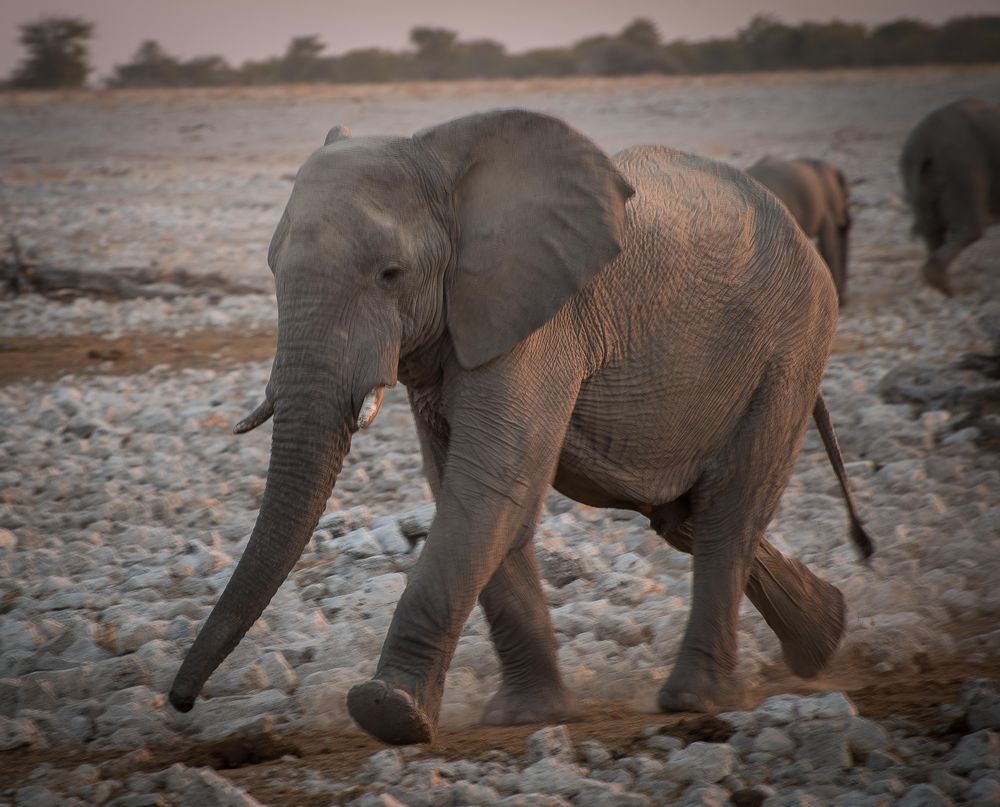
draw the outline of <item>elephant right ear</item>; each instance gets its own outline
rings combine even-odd
[[[330,129],[325,139],[324,146],[340,140],[352,138],[351,130],[345,125],[337,125]]]
[[[477,367],[508,351],[553,317],[572,295],[581,289],[620,252],[626,202],[635,192],[607,156],[592,142],[556,118],[520,110],[505,110],[461,118],[416,134],[413,139],[430,150],[440,160],[452,189],[458,234],[454,271],[446,286],[447,322],[459,363],[466,368]]]

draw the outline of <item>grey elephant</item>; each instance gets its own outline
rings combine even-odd
[[[925,117],[906,138],[900,160],[900,169],[907,199],[913,212],[913,231],[925,241],[929,254],[922,268],[923,277],[928,284],[949,296],[953,293],[947,274],[948,267],[965,248],[981,238],[986,227],[1000,221],[1000,105],[973,99],[964,99],[939,108]]]
[[[627,149],[613,160],[557,118],[513,109],[466,117],[404,137],[331,138],[302,166],[268,252],[278,300],[277,349],[264,402],[236,428],[244,432],[274,415],[271,457],[261,509],[243,557],[184,660],[169,694],[174,708],[189,710],[207,678],[250,628],[291,570],[318,521],[356,431],[374,420],[384,388],[400,381],[406,385],[437,510],[424,548],[394,614],[373,679],[350,690],[347,707],[359,726],[387,743],[427,742],[435,732],[446,672],[464,624],[478,599],[485,613],[502,670],[502,683],[483,713],[485,722],[506,724],[563,719],[575,709],[557,666],[557,647],[533,549],[533,534],[549,485],[583,503],[643,512],[666,540],[693,555],[693,605],[676,664],[658,699],[663,710],[712,711],[739,702],[736,617],[745,591],[780,638],[792,670],[813,676],[827,663],[842,637],[846,616],[841,592],[778,552],[765,538],[813,410],[844,489],[847,481],[819,387],[837,321],[836,293],[822,261],[778,202],[736,169],[658,146]],[[851,505],[853,534],[866,553],[872,549]]]
[[[851,224],[848,185],[842,172],[825,161],[810,158],[784,159],[766,156],[747,169],[747,173],[766,187],[782,201],[808,238],[818,240],[818,248],[832,275],[840,304],[846,300],[848,243]]]

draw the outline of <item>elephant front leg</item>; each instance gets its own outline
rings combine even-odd
[[[523,689],[530,681],[557,682],[551,627],[541,614],[544,604],[536,569],[522,557],[525,532],[533,531],[558,458],[579,385],[537,374],[538,391],[501,383],[491,387],[481,384],[455,407],[459,410],[451,415],[447,457],[437,493],[437,513],[420,559],[396,608],[373,681],[351,688],[347,705],[354,720],[365,730],[386,743],[403,744],[431,741],[435,732],[447,670],[462,629],[477,599],[482,593],[503,665],[511,674],[511,707],[521,694],[525,715],[541,703],[528,704]],[[545,416],[527,421],[522,415],[524,397],[546,403]],[[525,656],[538,653],[543,672],[540,678],[529,679]],[[527,596],[524,602],[515,601],[518,594]]]
[[[540,581],[534,549],[528,534],[519,548],[512,550],[484,589],[479,599],[490,626],[491,635],[501,664],[502,676],[501,686],[484,709],[482,720],[486,724],[507,725],[549,721],[561,721],[575,716],[577,712],[574,698],[564,687],[558,665],[556,641],[549,610]]]

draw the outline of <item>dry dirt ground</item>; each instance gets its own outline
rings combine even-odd
[[[146,749],[122,757],[120,752],[94,752],[85,748],[5,752],[0,777],[0,789],[21,781],[44,762],[67,770],[84,763],[99,764],[106,775],[124,779],[130,772],[161,770],[177,762],[192,766],[211,766],[266,805],[324,805],[329,798],[303,792],[295,787],[296,774],[312,770],[331,781],[350,781],[370,756],[385,746],[359,731],[339,733],[310,733],[276,739],[270,735],[246,737],[238,741]],[[844,691],[868,719],[904,718],[913,724],[915,733],[946,739],[962,733],[964,727],[940,713],[940,706],[956,702],[961,683],[979,676],[996,676],[1000,671],[996,664],[964,664],[952,662],[931,665],[919,673],[887,679],[872,673],[867,665],[842,657],[822,677],[808,682],[792,677],[784,669],[775,668],[768,683],[751,694],[755,702],[777,693]],[[710,716],[658,714],[650,703],[623,701],[585,701],[582,718],[568,725],[574,746],[591,739],[600,741],[615,757],[632,755],[643,750],[643,728],[659,725],[660,732],[690,741],[725,741],[733,732],[731,726]],[[514,758],[523,757],[527,738],[538,726],[493,727],[474,725],[442,727],[434,743],[415,749],[415,758],[480,761],[499,751]],[[969,632],[968,626],[956,626],[956,635]]]
[[[916,286],[920,244],[884,245],[881,210],[901,207],[895,160],[904,134],[929,110],[963,95],[1000,99],[1000,69],[848,72],[678,79],[662,78],[425,84],[401,86],[307,87],[0,96],[0,234],[15,234],[51,264],[96,269],[119,265],[165,265],[266,277],[265,249],[298,166],[333,124],[346,123],[357,134],[404,134],[461,114],[503,106],[522,106],[562,116],[611,152],[641,142],[663,143],[745,166],[764,154],[821,156],[841,166],[853,184],[856,216],[848,316],[856,319],[891,312],[895,301]],[[268,359],[274,344],[270,322],[242,332],[136,333],[117,338],[48,336],[0,327],[0,385],[27,379],[55,379],[67,372],[133,374],[164,364],[174,368],[216,366]],[[308,804],[281,784],[278,767],[307,765],[335,778],[347,778],[379,745],[361,734],[305,736],[274,748],[251,740],[241,746],[168,748],[130,756],[125,768],[157,770],[177,761],[214,765],[267,804]],[[781,691],[842,688],[869,718],[904,715],[937,734],[951,731],[936,707],[954,700],[961,680],[1000,673],[995,665],[932,664],[908,677],[885,680],[854,660],[842,658],[824,679],[807,685],[777,672],[759,696]],[[641,703],[589,703],[585,718],[570,728],[574,741],[597,737],[616,753],[628,750],[644,726],[655,723],[680,736],[703,737],[720,729],[710,719],[653,715]],[[422,754],[447,758],[478,758],[497,748],[519,755],[533,727],[506,728],[449,728]],[[959,296],[998,294],[1000,274],[986,272],[998,250],[993,241],[973,248],[953,277]],[[62,768],[112,755],[53,749],[6,753],[0,766],[0,790],[46,760]],[[856,340],[837,349],[862,351],[870,346]],[[958,624],[957,636],[972,628]]]

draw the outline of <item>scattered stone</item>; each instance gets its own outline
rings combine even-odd
[[[585,740],[580,745],[580,751],[586,764],[592,767],[599,767],[605,765],[611,761],[612,757],[610,753],[603,744],[595,740]]]
[[[995,732],[984,729],[964,737],[959,741],[948,762],[949,769],[959,775],[967,774],[973,771],[985,768],[1000,768],[1000,740]]]
[[[702,742],[694,742],[685,748],[673,752],[667,760],[666,774],[673,781],[697,783],[714,784],[732,773],[736,760],[734,751],[730,745]]]
[[[827,719],[846,718],[857,715],[857,710],[853,703],[841,692],[833,692],[808,696],[800,699],[797,704],[797,716],[801,719]]]
[[[755,752],[765,752],[779,756],[789,755],[795,748],[795,742],[785,733],[774,727],[764,727],[753,741],[752,747]]]
[[[570,797],[579,792],[584,783],[584,778],[580,770],[577,766],[552,757],[545,757],[524,769],[520,777],[519,788],[522,793],[538,793],[555,794]]]
[[[359,779],[363,782],[387,785],[396,783],[402,778],[405,762],[401,751],[397,749],[387,749],[371,755],[359,774]]]
[[[896,804],[896,807],[951,807],[954,802],[943,793],[931,784],[918,784],[908,790]]]
[[[527,742],[527,760],[529,764],[533,763],[545,758],[551,758],[571,763],[575,762],[575,755],[568,729],[565,725],[546,727],[530,735]]]

